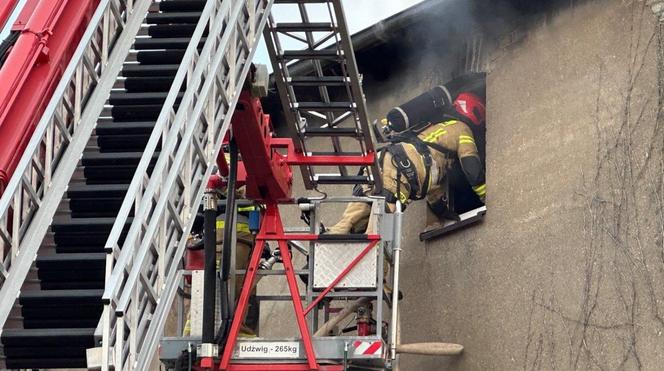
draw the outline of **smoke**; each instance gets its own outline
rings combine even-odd
[[[371,26],[382,20],[424,1],[422,0],[391,0],[387,1],[381,0],[343,0],[344,9],[345,9],[350,32],[354,33]]]

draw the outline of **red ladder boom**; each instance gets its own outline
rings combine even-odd
[[[0,136],[4,144],[0,148],[0,193],[3,192],[51,96],[87,27],[89,21],[100,0],[52,0],[46,1],[28,0],[12,30],[21,33],[9,51],[6,59],[0,70]],[[0,21],[4,12],[10,12],[17,1],[11,0],[6,4],[0,5]],[[70,107],[71,111],[61,115],[72,115],[79,107]]]

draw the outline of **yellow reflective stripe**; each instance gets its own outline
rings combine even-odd
[[[475,186],[474,185],[473,190],[478,191],[485,190],[486,188],[486,184],[483,184],[479,185]]]
[[[248,223],[237,223],[236,226],[238,232],[244,232],[248,233],[250,232]],[[216,228],[221,229],[225,227],[225,221],[223,220],[217,220],[216,223]]]
[[[483,185],[480,185],[472,187],[475,193],[480,196],[484,196],[486,193],[486,184],[481,184]]]
[[[463,139],[461,140],[459,140],[459,144],[475,144],[475,142],[471,140]]]
[[[238,210],[240,212],[252,211],[256,210],[256,206],[248,206],[246,207],[239,207]]]
[[[190,336],[191,332],[191,323],[190,319],[187,319],[185,323],[185,325],[183,329],[183,336]]]
[[[402,192],[398,193],[400,194],[394,194],[400,201],[402,203],[406,203],[406,202],[408,199],[407,195],[406,195]]]
[[[437,124],[443,127],[446,127],[451,126],[457,123],[457,121],[455,120],[449,120],[439,124]]]
[[[474,138],[471,136],[464,135],[460,135],[459,137],[460,141],[462,139],[466,139],[474,142]]]
[[[436,124],[435,127],[438,127],[435,131],[427,135],[423,140],[423,141],[428,142],[433,142],[437,140],[440,136],[447,134],[447,132],[444,128],[451,126],[456,124],[458,122],[455,120],[450,120],[440,123]]]
[[[428,142],[433,142],[437,140],[440,136],[447,134],[447,131],[444,129],[440,128],[427,135],[423,140],[423,141]]]

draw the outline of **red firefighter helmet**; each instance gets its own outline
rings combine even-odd
[[[454,102],[455,109],[458,114],[466,118],[475,125],[481,125],[485,122],[486,114],[484,103],[479,97],[471,93],[465,92],[458,95]]]

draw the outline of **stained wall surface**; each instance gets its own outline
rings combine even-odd
[[[417,240],[425,210],[422,204],[407,209],[403,279],[403,341],[449,341],[464,344],[466,353],[457,360],[403,356],[403,370],[659,369],[664,362],[664,287],[661,282],[664,277],[664,167],[662,115],[662,36],[650,8],[640,1],[605,0],[573,6],[531,28],[519,41],[493,49],[489,55],[487,86],[488,101],[487,154],[488,211],[484,223],[427,244]],[[371,111],[377,115],[403,99],[438,83],[435,77],[444,75],[444,64],[423,54],[399,77],[379,86],[366,87]]]
[[[407,209],[404,222],[404,249],[402,265],[402,317],[404,342],[445,341],[464,344],[463,356],[449,359],[403,356],[401,370],[529,370],[660,369],[664,361],[664,232],[664,122],[662,113],[664,70],[664,35],[649,7],[643,1],[597,0],[571,6],[520,34],[505,35],[497,45],[486,45],[487,97],[487,156],[488,212],[483,223],[424,244],[417,238],[424,225],[425,205],[416,202]],[[427,46],[408,51],[413,55],[402,71],[386,80],[373,80],[368,72],[364,83],[371,119],[383,116],[390,108],[450,78],[450,72],[457,60]],[[261,332],[277,336],[296,335],[288,302],[261,307]],[[259,285],[259,293],[287,292],[284,281],[269,277]],[[283,209],[288,225],[301,225],[297,209]],[[350,187],[322,188],[331,195],[350,195]],[[295,195],[317,194],[304,191],[296,171]],[[342,209],[331,210],[327,220],[334,220]]]

